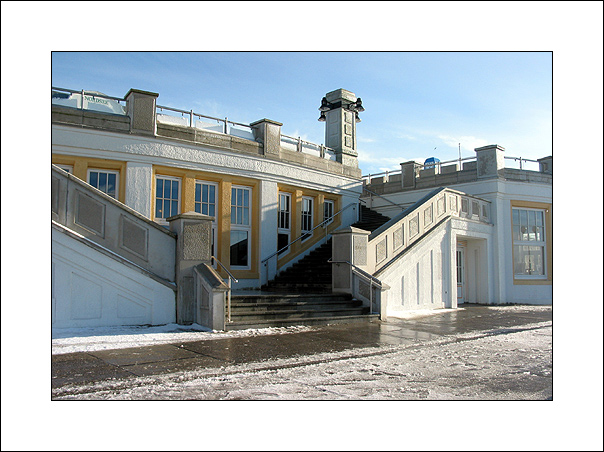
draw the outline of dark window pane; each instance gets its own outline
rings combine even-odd
[[[287,234],[278,234],[278,250],[288,245],[289,241],[289,235]],[[284,253],[288,251],[288,249],[285,249],[278,254],[280,254]]]
[[[163,179],[159,179],[159,177],[156,181],[156,197],[159,198],[163,197]]]
[[[247,231],[235,231],[231,231],[230,261],[231,266],[248,266],[248,257],[247,253],[248,249],[248,235]]]
[[[105,173],[99,173],[99,190],[100,190],[106,193],[107,191],[107,174]]]
[[[96,172],[90,172],[89,178],[90,178],[89,184],[96,188],[98,188],[98,173]]]

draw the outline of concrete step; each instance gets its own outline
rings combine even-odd
[[[232,302],[244,303],[271,302],[289,302],[294,303],[301,302],[314,301],[318,298],[324,301],[347,301],[352,300],[352,296],[349,294],[337,294],[333,293],[327,294],[303,293],[281,292],[273,292],[269,293],[263,292],[254,293],[254,290],[244,294],[239,294],[238,292],[234,291],[231,298]]]
[[[293,319],[302,320],[312,318],[349,316],[358,315],[363,315],[368,313],[368,307],[360,307],[358,308],[326,309],[320,310],[313,309],[303,310],[299,309],[262,312],[250,311],[245,312],[241,311],[233,311],[231,315],[231,320],[235,322],[240,321],[248,321],[293,320]]]
[[[240,321],[235,321],[226,324],[225,328],[227,331],[248,329],[253,328],[280,327],[285,327],[301,325],[311,326],[316,325],[338,324],[343,323],[356,323],[377,321],[379,317],[377,314],[365,314],[363,315],[351,315],[327,317],[320,317],[300,319],[282,319],[260,320],[252,321],[248,320]]]

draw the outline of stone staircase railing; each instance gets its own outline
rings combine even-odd
[[[354,227],[343,228],[333,232],[332,253],[332,273],[333,291],[337,293],[348,293],[360,298],[373,305],[371,310],[379,313],[381,319],[385,319],[388,287],[376,278],[381,270],[398,260],[407,249],[449,218],[454,217],[490,224],[490,202],[447,188],[438,188],[371,233]],[[367,276],[371,277],[371,285],[367,281]]]
[[[376,273],[399,255],[433,228],[451,216],[490,224],[490,202],[447,188],[440,188],[427,195],[369,235],[367,245],[367,262],[365,270],[371,274]]]

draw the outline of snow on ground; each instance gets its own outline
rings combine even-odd
[[[217,332],[196,324],[187,326],[175,324],[169,324],[158,326],[126,326],[87,328],[73,328],[53,329],[52,334],[52,355],[79,352],[85,352],[164,344],[178,342],[183,342],[263,335],[288,334],[313,330],[311,327],[302,326],[265,328],[225,332]]]
[[[465,310],[462,308],[458,308],[456,309],[431,309],[407,311],[388,311],[388,316],[391,317],[401,319],[413,319],[421,317],[436,315],[448,312]]]
[[[123,388],[102,382],[92,385],[89,393],[60,397],[67,399],[110,400],[544,400],[552,398],[552,332],[551,321],[525,326],[532,329],[497,335],[475,333],[460,335],[454,339],[431,341],[419,345],[385,347],[324,353],[317,355],[229,366],[228,368],[195,370],[135,379]]]
[[[74,328],[52,329],[52,355],[79,352],[86,352],[164,344],[178,342],[183,342],[263,335],[288,334],[313,330],[315,328],[304,326],[280,327],[240,330],[242,331],[218,332],[196,324],[187,326],[175,324],[169,324],[158,326],[125,326],[86,328]],[[450,309],[439,309],[435,310],[422,310],[393,312],[392,317],[402,319],[413,319],[426,316],[436,315],[453,311]]]

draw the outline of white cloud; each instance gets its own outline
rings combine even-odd
[[[472,136],[460,136],[456,137],[445,135],[438,135],[438,138],[443,141],[444,144],[452,148],[457,149],[461,145],[462,151],[473,152],[477,148],[490,144],[487,140]]]

